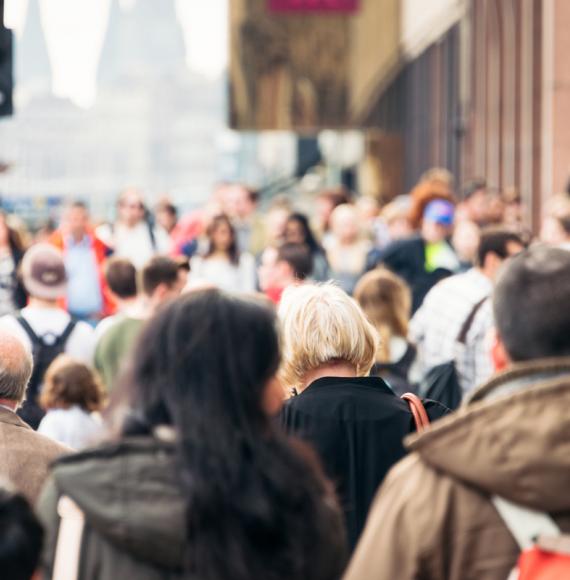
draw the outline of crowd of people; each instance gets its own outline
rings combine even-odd
[[[15,215],[0,215],[0,523],[0,577],[10,580],[50,579],[195,578],[202,580],[506,579],[517,561],[533,510],[547,519],[554,536],[570,529],[568,438],[570,431],[564,401],[570,398],[570,316],[564,306],[570,295],[570,193],[553,196],[545,211],[542,229],[535,237],[525,228],[524,206],[514,191],[498,193],[478,179],[457,190],[447,170],[429,170],[410,193],[384,205],[338,187],[301,200],[281,195],[266,201],[242,184],[220,183],[207,204],[184,215],[166,198],[150,207],[139,190],[129,187],[118,196],[115,221],[96,223],[82,200],[66,204],[57,228],[30,235]],[[511,511],[517,510],[520,529],[513,531]]]

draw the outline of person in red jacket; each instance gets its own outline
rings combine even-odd
[[[63,252],[68,279],[68,288],[64,306],[73,317],[95,324],[98,320],[112,314],[116,308],[107,287],[103,273],[103,265],[111,250],[95,235],[90,225],[88,207],[82,202],[78,201],[73,203],[65,210],[61,226],[52,236],[50,241]]]

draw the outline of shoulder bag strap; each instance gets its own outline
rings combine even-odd
[[[145,219],[146,223],[148,229],[149,237],[153,251],[157,252],[157,242],[154,229],[154,226],[150,218],[146,217]]]
[[[477,313],[489,297],[487,296],[475,304],[462,326],[456,340],[462,344],[466,344],[467,335],[473,323]]]
[[[513,503],[499,496],[492,496],[491,501],[507,527],[522,551],[531,548],[540,536],[552,536],[557,537],[561,534],[560,530],[554,521],[548,514],[528,509]]]
[[[58,502],[57,510],[60,517],[60,522],[56,546],[53,571],[52,580],[78,580],[81,548],[84,525],[84,514],[74,501],[67,496],[61,496]]]
[[[413,416],[417,432],[419,433],[426,429],[431,423],[421,399],[416,395],[412,393],[404,393],[401,397],[408,405]]]

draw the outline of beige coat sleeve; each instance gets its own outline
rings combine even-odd
[[[422,475],[429,477],[429,469],[424,467],[415,455],[411,455],[400,462],[392,469],[376,497],[369,515],[365,529],[345,574],[344,580],[402,580],[442,578],[435,561],[429,555],[430,547],[438,533],[438,523],[434,521],[433,504],[426,496],[429,484]]]

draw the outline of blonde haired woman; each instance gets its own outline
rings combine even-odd
[[[282,327],[283,356],[282,365],[282,381],[296,394],[287,401],[282,414],[282,422],[287,432],[298,436],[313,445],[322,460],[326,473],[334,483],[343,506],[350,545],[354,547],[363,528],[374,494],[390,467],[405,455],[402,439],[416,427],[408,407],[381,378],[368,376],[375,361],[379,342],[377,333],[356,302],[337,286],[326,284],[294,287],[285,291],[279,310]],[[428,412],[433,419],[433,406],[427,405]]]
[[[384,268],[380,268],[372,271],[363,276],[355,288],[354,296],[370,322],[374,325],[380,336],[381,340],[375,359],[375,363],[371,371],[372,375],[379,376],[386,380],[398,395],[415,391],[414,380],[414,364],[416,360],[417,350],[413,344],[407,340],[408,326],[411,310],[411,293],[406,283],[398,276]]]

